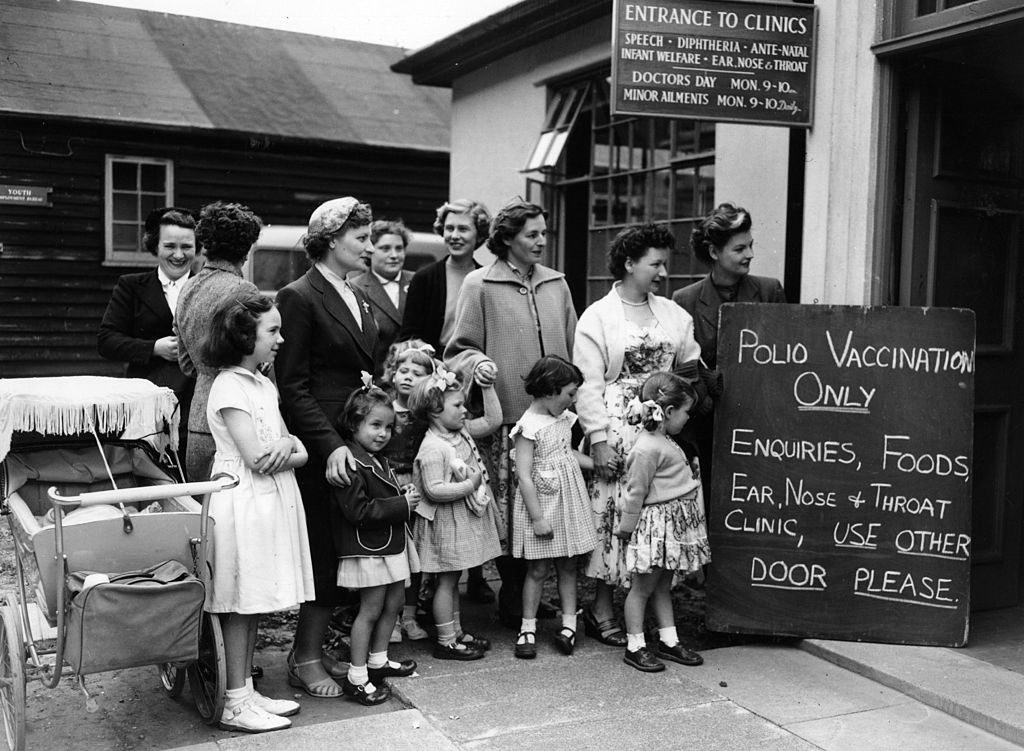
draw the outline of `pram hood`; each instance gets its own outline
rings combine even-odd
[[[179,417],[177,399],[171,389],[158,386],[146,380],[95,376],[70,376],[64,377],[0,379],[0,461],[10,452],[12,436],[16,432],[33,432],[53,436],[69,436],[95,431],[102,435],[114,435],[126,439],[152,438],[157,448],[162,451],[168,443],[172,449],[177,449]]]

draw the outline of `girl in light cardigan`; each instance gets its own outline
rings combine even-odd
[[[698,462],[690,459],[671,437],[681,432],[696,401],[696,392],[681,377],[668,373],[656,373],[644,382],[639,397],[633,399],[627,408],[629,419],[642,425],[643,429],[627,458],[627,487],[622,517],[615,531],[616,536],[628,542],[625,561],[633,582],[624,606],[628,641],[623,661],[643,672],[659,672],[665,667],[659,658],[691,666],[703,664],[701,656],[680,643],[675,625],[670,589],[675,572],[695,573],[710,559]],[[643,629],[645,612],[649,599],[653,605],[659,636],[653,652],[647,648]]]
[[[608,268],[617,281],[610,292],[585,310],[577,326],[572,359],[585,376],[577,395],[577,411],[594,459],[595,475],[591,484],[592,509],[595,515],[599,544],[591,556],[586,573],[597,580],[593,605],[582,614],[586,634],[610,646],[624,647],[627,639],[617,624],[612,607],[613,587],[630,585],[622,546],[615,534],[626,483],[621,469],[640,429],[627,423],[624,408],[638,393],[641,383],[654,372],[671,370],[700,357],[700,348],[694,338],[692,317],[678,305],[657,294],[667,277],[666,263],[676,242],[672,233],[659,225],[645,225],[624,230],[613,240],[609,252]]]

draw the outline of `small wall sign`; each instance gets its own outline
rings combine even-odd
[[[17,185],[0,184],[0,204],[52,207],[50,200],[50,194],[54,188],[47,186]]]

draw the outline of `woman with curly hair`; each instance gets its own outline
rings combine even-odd
[[[417,271],[409,284],[401,328],[396,340],[421,339],[441,353],[451,336],[456,306],[462,284],[469,273],[480,266],[474,261],[474,252],[486,242],[491,219],[489,211],[482,203],[468,199],[457,199],[441,205],[436,212],[437,217],[433,225],[434,232],[443,238],[448,252],[446,257]]]
[[[718,323],[720,306],[728,302],[786,303],[787,299],[779,279],[750,275],[750,268],[754,255],[751,214],[744,208],[727,201],[719,205],[705,216],[692,230],[690,240],[691,250],[698,260],[710,267],[710,273],[703,279],[675,292],[671,299],[693,317],[695,337],[701,348],[702,360],[711,371],[717,369]],[[700,459],[706,503],[710,505],[711,499],[709,484],[712,468],[713,413],[697,414],[686,427],[686,434],[696,443]]]
[[[582,612],[586,634],[610,646],[625,647],[626,639],[611,609],[614,586],[629,586],[625,544],[614,534],[621,518],[627,487],[624,463],[641,429],[626,420],[626,405],[637,395],[644,380],[654,372],[672,370],[699,359],[701,349],[694,337],[694,322],[688,313],[658,293],[667,279],[667,262],[676,243],[673,234],[664,226],[648,224],[624,229],[612,241],[608,255],[608,271],[617,280],[608,294],[591,304],[581,315],[576,333],[572,360],[583,373],[584,381],[577,393],[577,413],[589,442],[595,470],[590,492],[599,540],[587,566],[586,575],[597,580],[593,605]]]
[[[176,309],[175,324],[178,340],[178,362],[185,376],[197,378],[189,420],[185,465],[187,478],[192,481],[208,480],[215,450],[215,444],[207,421],[206,410],[210,388],[219,371],[204,359],[201,346],[208,333],[214,313],[226,298],[258,293],[256,286],[243,279],[241,269],[251,248],[258,238],[262,224],[261,219],[245,205],[218,201],[202,207],[195,233],[196,241],[205,251],[206,263],[202,270],[186,284],[179,296]]]
[[[547,231],[546,212],[541,206],[515,198],[497,213],[491,225],[487,246],[496,257],[494,263],[470,273],[462,286],[452,334],[444,353],[444,361],[453,369],[484,388],[493,384],[502,407],[503,423],[499,431],[479,442],[488,472],[500,520],[506,528],[515,493],[515,473],[510,432],[532,401],[522,387],[523,380],[536,361],[546,354],[570,358],[577,318],[564,274],[539,263],[545,252]],[[514,543],[507,540],[495,564],[502,581],[498,605],[501,620],[512,627],[519,627],[522,615],[522,589],[525,576],[525,562],[510,555]],[[539,617],[551,617],[555,613],[542,603]]]

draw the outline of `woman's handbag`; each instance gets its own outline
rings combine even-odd
[[[205,595],[204,584],[178,561],[166,561],[143,570],[102,576],[86,571],[72,572],[68,577],[67,623],[64,658],[79,675],[110,670],[172,662],[188,662],[198,659],[200,622]],[[92,584],[98,577],[102,583]]]

